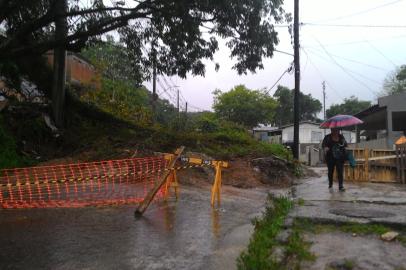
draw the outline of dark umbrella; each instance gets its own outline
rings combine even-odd
[[[340,128],[362,124],[364,122],[356,117],[349,115],[337,115],[332,117],[320,124],[320,128]]]

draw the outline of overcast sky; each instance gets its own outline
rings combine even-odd
[[[381,91],[384,78],[399,65],[406,64],[406,0],[345,0],[337,1],[315,0],[300,0],[300,22],[304,23],[300,30],[301,54],[301,89],[304,93],[308,93],[322,101],[322,81],[326,80],[327,107],[333,103],[341,103],[343,99],[354,95],[362,100],[375,100],[377,93]],[[293,56],[276,52],[273,58],[264,60],[264,69],[259,71],[255,74],[240,76],[232,68],[234,61],[229,56],[229,50],[224,46],[224,42],[220,42],[220,49],[215,56],[215,62],[220,62],[220,70],[216,73],[213,62],[207,62],[206,77],[195,77],[191,76],[184,80],[175,77],[167,79],[168,85],[177,85],[185,99],[193,106],[203,109],[211,109],[213,100],[212,91],[216,89],[227,91],[236,85],[243,84],[252,89],[270,88],[287,68],[293,60]],[[278,28],[280,43],[277,47],[278,50],[294,54],[287,27]],[[294,88],[294,77],[293,73],[284,75],[279,84]],[[293,0],[285,1],[285,11],[293,13]],[[167,87],[162,77],[161,82],[158,86],[158,91],[162,92],[162,87]],[[326,26],[328,25],[349,25],[354,26],[363,25],[363,27]],[[390,27],[371,27],[373,26],[392,26]],[[270,93],[274,93],[276,86]]]

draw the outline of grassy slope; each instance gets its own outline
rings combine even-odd
[[[0,156],[2,168],[26,165],[40,161],[60,158],[71,157],[75,160],[97,160],[124,157],[130,155],[136,151],[141,155],[149,154],[154,151],[163,152],[169,152],[182,145],[186,146],[188,151],[195,151],[202,152],[215,158],[226,159],[243,156],[265,156],[273,154],[286,158],[288,154],[285,148],[279,145],[264,144],[253,139],[247,132],[236,129],[223,129],[217,132],[209,133],[174,131],[164,127],[140,125],[121,120],[108,113],[101,111],[95,107],[70,98],[67,104],[66,121],[66,127],[61,136],[55,137],[44,123],[42,114],[46,109],[30,105],[18,104],[19,108],[11,112],[7,111],[1,114],[3,121],[0,121],[0,136],[3,136]],[[25,153],[26,157],[21,159],[21,153]]]

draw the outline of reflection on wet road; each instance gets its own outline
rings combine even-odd
[[[114,207],[67,209],[0,210],[0,269],[222,269],[235,266],[235,258],[246,244],[250,235],[250,219],[260,212],[266,197],[266,190],[234,190],[223,195],[221,208],[213,210],[209,202],[209,192],[194,188],[183,188],[178,201],[161,202],[148,209],[143,217],[135,219],[133,214],[135,207],[130,205]]]

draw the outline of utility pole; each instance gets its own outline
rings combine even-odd
[[[66,72],[66,52],[65,45],[61,44],[54,49],[53,70],[52,98],[52,108],[53,116],[55,123],[57,127],[63,127],[64,114],[65,94]],[[67,5],[66,0],[57,0],[55,4],[55,8],[57,15],[55,22],[55,41],[63,41],[66,39],[67,31],[67,23],[66,18],[62,15],[65,14],[67,9]]]
[[[152,43],[152,54],[153,60],[152,58],[153,64],[153,87],[151,104],[152,110],[152,115],[153,121],[155,121],[156,113],[156,102],[157,98],[156,89],[157,71],[156,62],[156,53],[154,43]]]
[[[300,68],[299,45],[299,0],[294,0],[294,59],[295,81],[294,104],[294,134],[293,151],[293,155],[295,159],[299,159],[299,123],[300,115],[299,108],[300,100],[299,102],[300,92]]]
[[[325,85],[325,81],[322,82],[323,92],[323,119],[325,122],[326,118],[326,113],[325,104],[326,96],[325,87],[326,89]],[[326,135],[326,131],[324,128],[324,136]]]
[[[187,118],[188,106],[188,102],[186,102],[185,105],[185,123],[186,125]]]
[[[180,114],[179,99],[179,89],[177,89],[177,107],[178,115],[178,119],[180,119]]]

